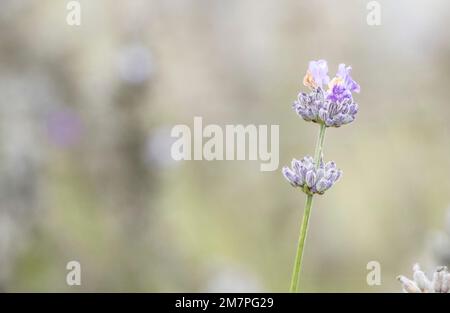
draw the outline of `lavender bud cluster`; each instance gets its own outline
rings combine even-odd
[[[333,101],[328,99],[323,89],[319,87],[308,94],[303,92],[298,95],[298,99],[294,102],[293,107],[296,112],[306,121],[311,121],[317,123],[322,123],[329,127],[338,127],[352,122],[355,118],[358,111],[358,105],[354,102],[352,97],[344,98],[338,101]]]
[[[292,159],[291,168],[285,166],[282,171],[286,179],[295,187],[301,187],[306,193],[315,194],[313,193],[322,194],[333,185],[339,179],[342,174],[341,170],[337,169],[336,165],[333,161],[325,163],[321,162],[317,167],[311,156],[307,156],[300,160]]]

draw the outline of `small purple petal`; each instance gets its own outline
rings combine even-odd
[[[319,60],[317,61],[311,61],[310,60],[308,69],[318,87],[323,87],[321,86],[326,85],[329,83],[328,68],[327,62],[324,60]]]

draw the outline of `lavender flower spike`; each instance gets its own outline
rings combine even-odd
[[[298,98],[293,105],[294,110],[305,120],[314,122],[319,124],[319,132],[314,157],[307,156],[300,160],[293,159],[290,167],[283,167],[282,172],[286,180],[294,187],[299,187],[306,195],[306,199],[292,274],[290,288],[291,293],[297,291],[302,266],[304,249],[314,194],[322,194],[336,183],[342,175],[342,171],[336,167],[334,162],[325,163],[322,161],[324,140],[327,127],[338,127],[350,123],[355,119],[359,106],[353,101],[352,92],[360,92],[360,87],[350,76],[351,67],[347,67],[341,63],[336,76],[330,83],[328,75],[328,68],[326,60],[310,61],[308,69],[303,81],[304,85],[310,89],[310,93],[299,93]],[[328,85],[328,90],[323,89]]]
[[[293,187],[301,187],[304,192],[308,194],[322,194],[336,183],[342,175],[342,171],[336,167],[334,162],[323,163],[321,160],[317,168],[312,156],[307,156],[300,160],[292,159],[291,168],[287,167],[283,167],[282,172],[284,176]]]

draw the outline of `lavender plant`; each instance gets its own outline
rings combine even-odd
[[[282,172],[284,176],[292,186],[300,188],[306,195],[306,200],[303,218],[301,224],[297,250],[290,287],[290,292],[297,292],[302,265],[303,255],[314,194],[322,195],[338,181],[342,174],[334,162],[323,162],[323,148],[326,127],[338,127],[352,122],[355,118],[358,111],[358,105],[353,99],[352,92],[360,93],[360,87],[350,76],[351,67],[346,67],[345,64],[340,64],[336,76],[330,81],[328,74],[328,66],[326,60],[310,61],[303,84],[310,89],[309,93],[300,92],[297,99],[293,105],[293,109],[306,121],[310,121],[319,124],[319,133],[316,145],[314,157],[307,156],[300,160],[292,159],[291,168],[283,167]]]
[[[434,273],[431,280],[427,277],[418,264],[413,266],[413,281],[401,275],[396,278],[401,282],[404,293],[450,293],[450,274],[448,271],[446,266],[438,266]]]

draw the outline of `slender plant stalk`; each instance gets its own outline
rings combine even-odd
[[[306,200],[304,212],[301,225],[296,256],[291,281],[290,292],[298,292],[298,285],[302,267],[303,255],[304,248],[307,235],[309,222],[311,211],[313,198],[313,194],[308,194]],[[326,126],[321,123],[318,138],[316,144],[314,160],[317,168],[322,155]]]
[[[319,162],[321,158],[323,151],[323,146],[325,134],[326,127],[323,123],[322,125],[321,123],[318,138],[316,143],[315,154],[314,161],[315,159],[316,164],[316,168],[320,167],[319,166]]]

